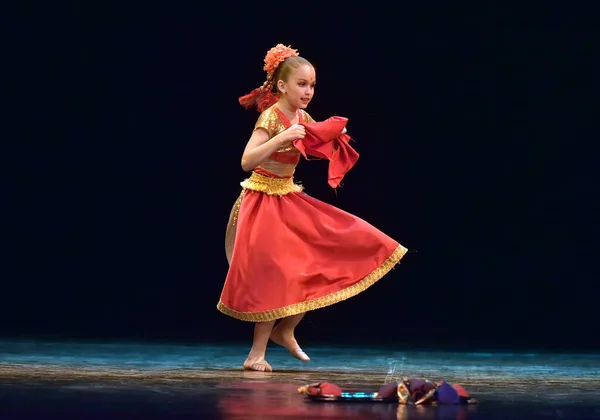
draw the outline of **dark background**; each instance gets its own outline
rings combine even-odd
[[[366,219],[414,251],[398,267],[368,291],[348,301],[308,314],[298,330],[299,341],[306,346],[328,343],[438,348],[532,348],[546,350],[598,350],[596,274],[598,193],[593,149],[584,149],[584,141],[597,139],[591,125],[598,71],[592,21],[595,12],[565,2],[509,7],[505,2],[423,2],[409,6],[312,6],[308,4],[176,4],[48,6],[47,10],[29,10],[16,17],[8,89],[11,94],[5,124],[16,129],[9,143],[17,153],[7,154],[4,196],[1,333],[5,337],[250,343],[253,325],[231,319],[215,310],[227,270],[224,248],[225,225],[245,174],[240,167],[241,154],[258,114],[239,107],[236,98],[264,82],[263,55],[276,43],[290,44],[317,67],[317,90],[308,111],[316,120],[339,114],[349,118],[348,128],[362,157],[336,194],[326,185],[327,162],[301,162],[297,174],[309,194]]]

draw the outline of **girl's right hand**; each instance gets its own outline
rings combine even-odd
[[[279,136],[280,144],[282,147],[290,145],[294,140],[301,139],[305,137],[305,127],[299,124],[296,124],[291,126],[287,129],[280,133]]]

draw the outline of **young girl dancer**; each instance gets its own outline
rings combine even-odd
[[[293,174],[302,154],[319,151],[330,160],[330,185],[337,186],[344,172],[350,168],[358,155],[348,144],[344,119],[337,117],[318,123],[305,111],[315,92],[316,75],[314,67],[294,50],[279,43],[266,54],[264,69],[268,76],[263,85],[240,98],[240,104],[247,108],[255,106],[261,113],[243,153],[241,164],[244,171],[252,171],[251,176],[241,183],[242,191],[231,212],[226,232],[226,251],[229,269],[217,309],[239,320],[255,322],[253,345],[243,366],[246,370],[273,371],[265,357],[268,339],[288,349],[293,356],[302,361],[311,360],[296,342],[294,331],[306,312],[334,304],[356,295],[372,285],[396,265],[408,250],[403,246],[360,218],[309,196],[293,180]],[[338,172],[345,159],[350,162]],[[323,138],[333,131],[335,138]]]

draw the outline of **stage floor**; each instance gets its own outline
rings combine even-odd
[[[245,372],[240,368],[248,350],[246,346],[222,345],[170,345],[127,343],[24,341],[0,341],[0,419],[63,418],[112,418],[287,419],[481,419],[600,419],[600,355],[499,353],[461,353],[405,351],[401,349],[381,349],[318,347],[304,347],[313,360],[305,364],[292,358],[283,348],[269,349],[268,360],[276,371],[272,373]],[[306,384],[325,380],[349,389],[375,391],[384,383],[402,376],[421,377],[463,384],[481,404],[469,407],[410,407],[378,403],[310,403],[296,389]]]

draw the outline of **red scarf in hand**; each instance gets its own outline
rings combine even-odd
[[[293,142],[294,147],[298,149],[306,159],[310,156],[329,160],[328,179],[328,184],[333,188],[337,188],[345,175],[357,162],[359,155],[349,144],[350,137],[345,134],[341,134],[348,120],[347,118],[334,116],[324,121],[311,123],[299,122],[305,127],[306,135],[303,139],[298,139]]]

